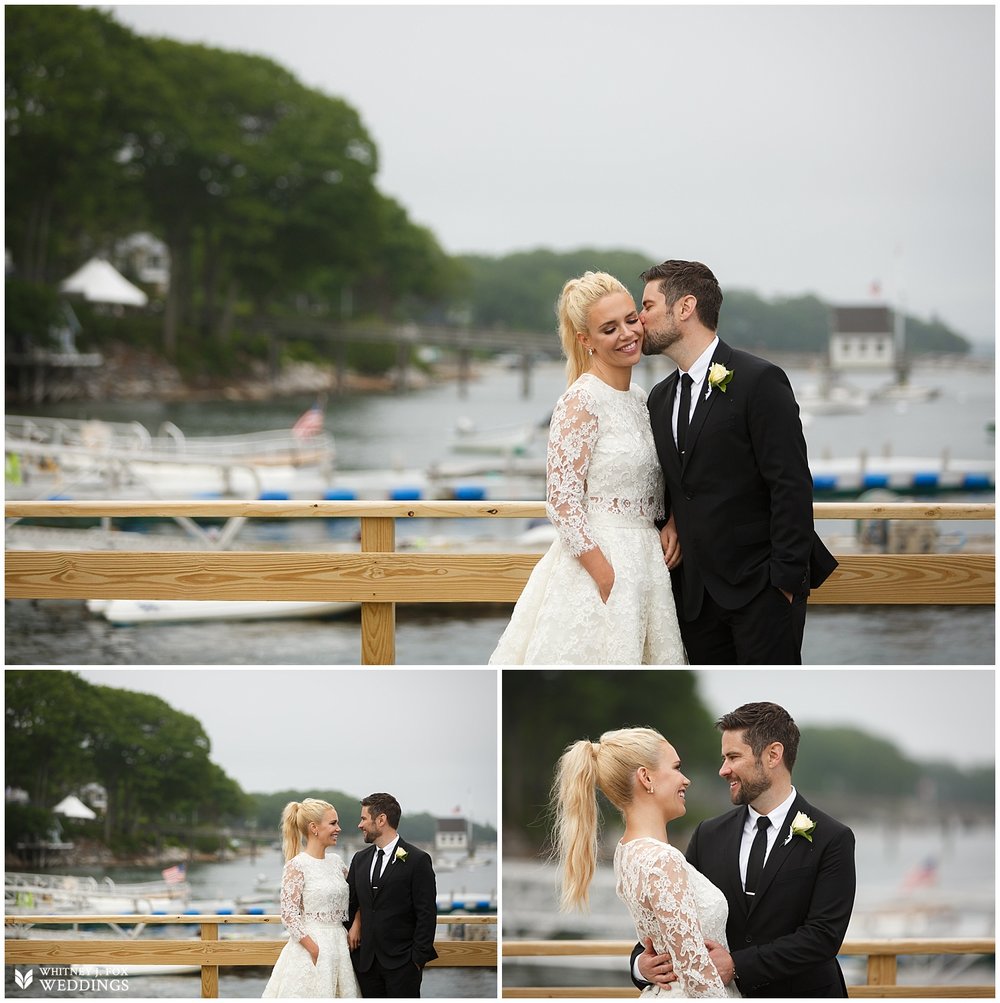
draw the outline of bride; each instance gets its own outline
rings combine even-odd
[[[321,998],[361,996],[350,957],[345,923],[348,917],[349,890],[346,880],[347,869],[339,855],[325,852],[336,844],[341,829],[336,810],[328,802],[307,797],[301,802],[288,802],[283,812],[281,824],[285,862],[281,886],[281,916],[289,934],[289,941],[282,949],[263,994],[264,998]]]
[[[668,995],[672,998],[739,997],[735,984],[724,985],[707,949],[706,939],[726,947],[727,902],[723,893],[693,867],[667,839],[667,823],[686,814],[685,794],[690,782],[681,772],[676,750],[657,731],[647,728],[629,728],[605,733],[597,744],[583,739],[568,747],[559,761],[552,793],[555,821],[554,840],[563,874],[561,907],[566,910],[585,905],[596,866],[598,787],[622,814],[626,830],[616,848],[614,862],[617,894],[629,909],[640,941],[650,937],[656,954],[669,953],[676,978],[667,991],[650,984],[641,995]]]
[[[685,662],[668,567],[680,560],[672,520],[659,532],[654,521],[664,518],[664,485],[651,431],[644,390],[631,382],[632,369],[642,357],[643,328],[631,296],[622,283],[607,273],[589,272],[565,284],[558,302],[559,332],[567,364],[568,388],[558,400],[551,419],[547,458],[547,511],[559,537],[534,568],[489,663],[494,664],[678,664]]]

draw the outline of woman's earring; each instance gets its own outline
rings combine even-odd
[[[654,789],[651,785],[648,789],[648,792],[651,796],[654,792]]]
[[[589,357],[594,355],[594,350],[592,347],[588,349],[588,353]]]

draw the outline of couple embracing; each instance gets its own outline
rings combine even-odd
[[[837,563],[814,532],[812,482],[797,404],[785,372],[767,361],[729,346],[717,336],[723,294],[713,273],[700,262],[668,261],[645,271],[641,312],[622,283],[606,273],[590,272],[565,284],[557,308],[569,386],[553,410],[547,456],[547,512],[559,534],[531,574],[490,662],[496,664],[799,664],[808,594],[828,577]],[[666,354],[678,368],[647,395],[630,378],[642,355]]]
[[[326,852],[336,846],[341,829],[337,810],[324,800],[309,798],[286,805],[281,823],[285,861],[281,886],[281,916],[289,935],[263,994],[265,998],[419,997],[424,965],[438,956],[433,946],[437,923],[436,882],[429,854],[399,837],[400,805],[390,793],[376,793],[362,799],[359,827],[367,847],[354,855],[348,868],[339,854]]]
[[[668,826],[686,813],[685,794],[690,782],[683,774],[677,750],[652,728],[629,728],[605,733],[597,744],[583,739],[568,747],[559,762],[554,786],[555,844],[563,870],[562,904],[565,909],[584,905],[596,866],[598,789],[620,810],[626,827],[614,855],[617,894],[629,909],[639,941],[632,954],[632,978],[644,996],[806,998],[848,996],[837,957],[851,917],[856,885],[853,832],[806,801],[791,783],[800,734],[790,715],[776,703],[749,703],[722,717],[716,724],[722,735],[722,779],[728,781],[733,810],[697,825],[684,855],[669,842]]]

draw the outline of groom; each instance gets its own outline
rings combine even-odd
[[[810,805],[791,784],[800,733],[788,712],[776,704],[763,702],[743,705],[715,723],[722,733],[722,778],[729,783],[731,801],[738,808],[697,825],[687,848],[687,861],[723,892],[729,905],[727,932],[729,949],[707,940],[711,958],[725,984],[735,981],[743,997],[787,998],[847,997],[846,983],[836,958],[849,925],[855,894],[854,834],[848,827]],[[667,986],[674,978],[669,954],[655,955],[649,938],[633,950],[633,980],[641,989],[649,982]]]
[[[767,361],[728,346],[716,334],[723,295],[714,274],[700,262],[668,261],[643,272],[644,355],[666,354],[679,368],[650,391],[648,405],[653,435],[665,479],[668,522],[663,534],[667,562],[674,567],[672,552],[679,537],[681,561],[672,575],[683,641],[691,664],[800,664],[808,592],[827,578],[838,564],[814,532],[812,479],[797,405],[785,372]]]
[[[350,929],[349,942],[362,996],[388,998],[419,998],[424,964],[438,956],[433,946],[437,923],[436,884],[430,856],[424,851],[400,838],[397,831],[401,816],[400,804],[391,794],[375,792],[362,800],[361,817],[358,827],[369,847],[353,855],[348,872]],[[360,935],[357,929],[358,914],[360,918]]]

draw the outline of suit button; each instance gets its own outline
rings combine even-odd
[[[752,937],[748,934],[745,938],[745,942],[748,944],[752,943]]]
[[[690,493],[686,492],[684,496],[686,500],[690,501],[693,499],[693,495]]]

